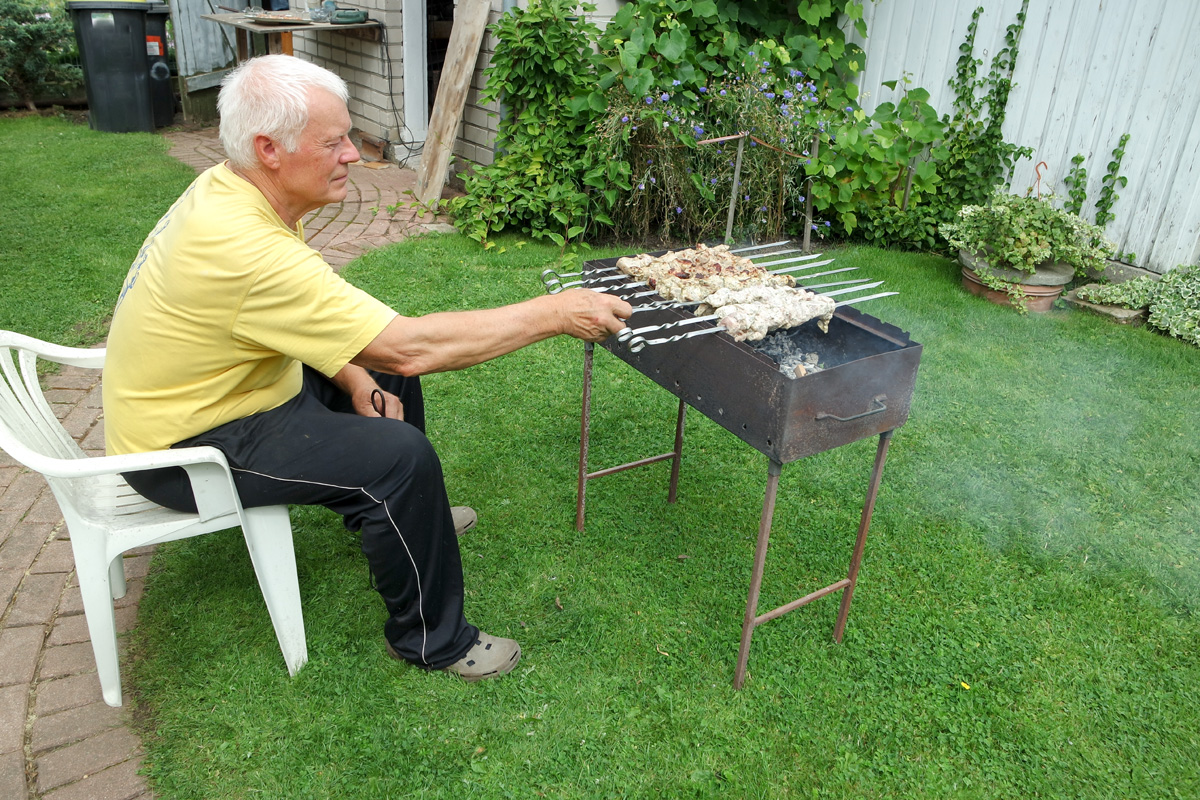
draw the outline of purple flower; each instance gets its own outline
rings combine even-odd
[[[726,90],[722,89],[719,93],[721,96],[725,96],[727,94]]]
[[[702,127],[698,125],[694,125],[693,130],[696,136],[703,135],[703,131]]]
[[[650,179],[651,181],[651,183],[656,184],[656,178],[652,176]]]
[[[794,96],[792,92],[789,90],[785,90],[783,93],[783,97],[786,99],[790,99]]]
[[[751,200],[749,195],[745,195],[744,198],[747,201]]]
[[[621,119],[622,124],[623,123],[628,123],[630,118],[629,119],[628,115],[623,115]]]
[[[707,87],[700,87],[698,91],[703,94],[703,93],[707,93],[708,90]]]
[[[767,92],[765,95],[767,99],[774,99],[776,95],[772,92]]]
[[[639,183],[637,187],[639,191],[640,190],[644,190],[645,186],[644,187],[644,183]]]
[[[681,81],[677,80],[673,80],[673,84],[671,85],[676,86],[681,85]]]
[[[717,182],[717,178],[713,178],[712,180],[711,178],[711,184],[715,185]]]
[[[854,109],[850,106],[846,106],[848,107],[845,107],[845,111],[850,112],[854,111],[852,110]]]
[[[683,210],[681,207],[677,206],[676,205],[675,210],[676,214],[681,214]]]
[[[825,227],[831,227],[831,222],[829,221],[825,221],[824,224]]]
[[[767,211],[767,207],[765,205],[761,207],[760,210],[764,212]]]
[[[652,164],[653,162],[653,160],[648,158],[647,160],[647,164]]]
[[[653,97],[645,97],[645,102],[649,105],[653,103],[654,101]]]
[[[760,68],[760,73],[763,74],[767,73],[768,70],[764,67],[765,68]]]
[[[664,102],[665,102],[669,101],[670,97],[669,93],[663,92],[660,96],[660,100]]]
[[[806,198],[805,196],[799,196],[798,201],[799,202],[805,202]]]

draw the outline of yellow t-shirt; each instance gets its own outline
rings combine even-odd
[[[172,206],[148,236],[126,278],[112,319],[103,378],[106,447],[109,455],[158,450],[231,421],[280,406],[300,391],[304,363],[332,377],[384,329],[397,314],[382,302],[342,280],[303,239],[303,231],[289,229],[258,189],[221,163],[202,174]]]

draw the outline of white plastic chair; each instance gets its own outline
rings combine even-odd
[[[84,608],[104,700],[110,707],[123,705],[113,600],[126,592],[122,554],[130,549],[241,526],[289,673],[294,676],[308,659],[290,522],[286,505],[243,509],[222,451],[210,446],[116,456],[88,458],[57,419],[40,388],[36,368],[37,358],[87,368],[102,368],[106,350],[63,347],[7,331],[0,331],[0,447],[20,463],[44,475],[61,509],[69,532]],[[121,477],[120,473],[177,465],[188,471],[199,513],[183,513],[164,508],[138,495]]]

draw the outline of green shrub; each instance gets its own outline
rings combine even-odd
[[[598,188],[613,164],[629,165],[629,185],[605,189],[618,235],[644,238],[655,235],[691,240],[725,237],[738,149],[738,140],[697,144],[707,140],[750,133],[743,146],[733,237],[740,240],[798,232],[804,223],[805,166],[810,160],[809,148],[820,124],[820,99],[814,84],[793,68],[784,80],[776,78],[771,57],[752,50],[734,72],[689,91],[676,80],[662,79],[641,96],[632,96],[619,84],[609,91],[609,110],[598,124],[592,147],[598,157],[587,182]]]
[[[1200,269],[1194,266],[1190,267],[1180,266],[1166,274],[1156,284],[1154,296],[1151,302],[1148,320],[1149,324],[1189,343],[1200,346]]]
[[[597,198],[584,190],[583,177],[591,163],[586,145],[597,109],[568,102],[574,97],[585,96],[594,84],[595,67],[592,46],[600,31],[575,13],[576,4],[568,0],[534,0],[527,9],[517,8],[503,15],[493,30],[499,41],[486,75],[488,85],[480,100],[484,103],[502,99],[509,110],[499,128],[495,162],[464,176],[467,194],[450,202],[457,228],[488,247],[488,236],[510,226],[539,238],[548,238],[561,246],[583,234],[592,220],[607,221],[607,216],[595,204]],[[583,4],[583,11],[594,11],[594,6]]]
[[[1076,294],[1080,299],[1097,304],[1110,305],[1132,309],[1147,308],[1153,301],[1159,279],[1146,276],[1141,276],[1117,284],[1091,285],[1080,287]]]
[[[1200,346],[1200,267],[1181,265],[1157,278],[1143,276],[1118,284],[1081,288],[1077,294],[1080,298],[1089,302],[1133,308],[1149,308],[1148,323],[1154,327],[1194,345]]]
[[[72,25],[61,6],[54,8],[21,0],[0,0],[0,82],[31,110],[37,110],[34,101],[40,93],[76,86],[82,81],[82,70],[73,63],[75,56],[75,40]]]

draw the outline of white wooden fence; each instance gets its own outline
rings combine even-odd
[[[1088,176],[1088,199],[1083,214],[1091,220],[1105,171],[1122,134],[1130,135],[1119,173],[1127,178],[1105,232],[1123,251],[1137,253],[1136,265],[1160,273],[1179,265],[1200,262],[1200,13],[1198,0],[1032,0],[1029,6],[1004,127],[1005,141],[1032,147],[1035,155],[1015,168],[1011,188],[1020,195],[1035,182],[1035,164],[1044,161],[1040,188],[1066,198],[1065,178],[1074,155],[1083,153]],[[913,84],[931,92],[931,103],[941,115],[952,111],[954,95],[949,86],[974,8],[984,6],[975,38],[975,57],[983,61],[978,74],[987,76],[993,55],[1004,46],[1005,28],[1015,21],[1022,0],[878,0],[865,6],[868,40],[847,34],[866,51],[866,69],[859,82],[866,111],[899,94],[881,84],[909,73]]]

